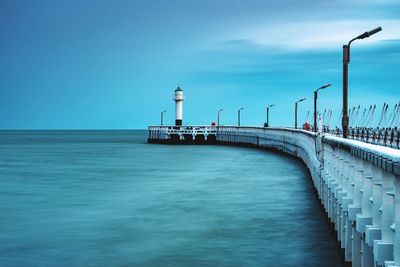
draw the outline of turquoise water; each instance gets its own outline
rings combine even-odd
[[[0,266],[282,266],[341,266],[336,245],[312,188],[306,168],[299,161],[282,155],[253,149],[222,146],[175,146],[146,144],[146,131],[26,131],[4,132],[0,133]]]

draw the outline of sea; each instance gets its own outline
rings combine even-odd
[[[251,148],[211,145],[163,145],[146,143],[147,131],[0,131],[0,267],[29,266],[45,267],[74,266],[291,266],[342,266],[337,244],[313,188],[308,170],[300,160],[280,154]]]

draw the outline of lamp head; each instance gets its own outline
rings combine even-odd
[[[331,84],[327,84],[325,85],[324,85],[318,88],[315,92],[319,92],[318,91],[326,88],[331,86]]]
[[[331,84],[327,84],[321,87],[320,88],[320,89],[324,89],[331,86]]]
[[[380,27],[376,28],[370,31],[364,33],[358,36],[357,39],[363,39],[371,36],[376,33],[381,31],[382,29],[383,28]]]

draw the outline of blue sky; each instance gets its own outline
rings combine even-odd
[[[341,109],[342,85],[342,45],[354,36],[381,25],[384,30],[368,39],[358,41],[353,44],[349,69],[349,104],[366,106],[375,103],[381,107],[386,100],[392,108],[400,99],[400,0],[357,0],[303,1],[297,0],[265,1],[223,0],[181,1],[75,0],[63,1],[41,0],[0,0],[0,129],[143,129],[152,124],[159,124],[159,111],[166,110],[165,120],[171,124],[174,120],[173,90],[180,84],[185,93],[183,124],[209,124],[216,119],[217,109],[224,108],[221,118],[223,124],[236,124],[237,108],[243,107],[242,125],[261,125],[265,120],[265,105],[276,104],[270,114],[271,125],[293,125],[293,101],[305,96],[308,100],[300,104],[299,120],[303,121],[308,110],[312,111],[312,91],[323,84],[332,82],[333,86],[319,94],[319,110],[330,109],[334,111],[332,124],[336,124]]]

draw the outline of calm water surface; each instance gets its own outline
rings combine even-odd
[[[2,131],[0,135],[0,266],[326,266],[341,266],[336,245],[312,189],[306,168],[297,160],[268,152],[253,149],[218,146],[174,146],[146,144],[146,131],[22,131],[10,132]]]

